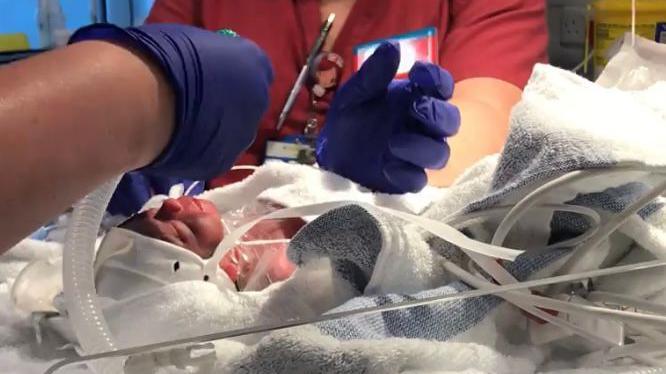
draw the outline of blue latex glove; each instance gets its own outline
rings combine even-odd
[[[418,62],[412,67],[407,80],[393,80],[399,66],[400,58],[399,46],[384,42],[355,74],[338,91],[333,101],[324,127],[317,141],[316,155],[319,166],[343,176],[374,190],[389,193],[419,192],[427,183],[426,169],[441,169],[447,163],[450,151],[445,138],[454,135],[460,126],[460,114],[455,106],[446,102],[452,95],[454,83],[449,73],[436,65]]]
[[[150,198],[155,195],[168,195],[171,187],[177,184],[183,184],[185,195],[194,196],[201,194],[204,190],[205,184],[201,181],[194,181],[177,178],[153,176],[138,172],[131,172],[124,175],[118,185],[107,208],[108,212],[113,215],[122,215],[128,217],[139,211]]]
[[[269,87],[273,79],[273,72],[268,58],[258,46],[246,39],[212,32],[189,26],[170,24],[153,24],[124,29],[109,24],[97,24],[80,29],[72,37],[70,43],[88,40],[106,40],[134,47],[153,59],[164,72],[175,93],[176,126],[170,142],[161,155],[153,163],[140,170],[148,175],[203,180],[212,178],[230,169],[239,155],[253,143],[260,120],[267,108],[269,97]]]

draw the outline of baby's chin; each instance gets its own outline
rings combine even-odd
[[[192,248],[184,247],[184,248],[189,250],[203,259],[206,259],[211,258],[214,252],[214,248],[210,249]]]

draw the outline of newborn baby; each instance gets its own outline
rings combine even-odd
[[[210,258],[225,235],[237,226],[257,217],[242,217],[244,222],[226,222],[210,201],[187,196],[166,199],[159,208],[145,210],[109,232],[101,246],[96,262],[98,294],[116,299],[154,286],[155,277],[160,280],[159,284],[198,279],[214,282],[220,286],[233,284],[235,289],[257,291],[273,283],[288,278],[296,268],[286,257],[286,243],[279,243],[279,239],[289,239],[304,223],[300,220],[273,220],[261,222],[242,237],[243,242],[227,252],[219,263],[222,272],[215,280],[204,274],[200,279],[197,272],[201,270],[206,259]],[[254,210],[262,210],[266,213],[282,207],[258,201]]]

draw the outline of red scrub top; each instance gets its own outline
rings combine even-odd
[[[350,14],[331,51],[341,56],[344,61],[342,83],[352,74],[353,48],[359,44],[433,26],[438,29],[440,65],[449,71],[456,81],[477,77],[490,77],[500,79],[523,88],[535,63],[546,61],[547,36],[544,0],[356,0]],[[302,89],[286,123],[278,134],[275,124],[291,88],[321,28],[320,0],[157,0],[146,22],[185,23],[212,30],[228,28],[254,41],[265,50],[272,62],[275,73],[275,81],[270,90],[271,100],[269,108],[261,123],[255,142],[237,161],[238,165],[259,164],[263,161],[266,141],[291,134],[302,134],[307,119],[313,114],[308,86]],[[238,180],[242,175],[231,173],[213,180],[210,184],[214,187]]]

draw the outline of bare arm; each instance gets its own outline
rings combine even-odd
[[[2,173],[0,180],[0,254],[40,225],[60,212],[100,184],[121,173],[146,165],[156,158],[168,142],[174,127],[173,94],[159,71],[143,57],[127,49],[105,42],[82,42],[63,49],[0,68],[0,169]]]
[[[508,134],[508,125],[511,108],[520,100],[521,90],[514,85],[495,78],[471,78],[456,83],[454,94],[450,102],[458,106],[461,113],[461,125],[459,133],[448,140],[451,150],[450,160],[444,170],[428,171],[429,184],[437,186],[448,186],[468,167],[483,157],[500,151]]]
[[[439,63],[457,80],[452,101],[461,110],[461,125],[459,134],[450,139],[451,153],[450,161],[444,170],[429,173],[429,183],[440,186],[448,185],[468,167],[483,157],[500,151],[506,139],[511,108],[520,100],[522,87],[526,84],[535,63],[547,61],[546,0],[449,0],[450,29],[442,35]]]

